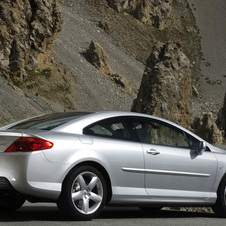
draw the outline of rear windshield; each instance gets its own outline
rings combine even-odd
[[[77,118],[91,113],[91,112],[70,112],[66,113],[58,113],[46,115],[41,116],[30,119],[27,120],[17,124],[7,129],[30,129],[47,130],[51,130],[72,120]]]

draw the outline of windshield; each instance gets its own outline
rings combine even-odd
[[[69,122],[69,121],[77,118],[91,113],[91,112],[70,112],[66,113],[58,113],[46,115],[41,116],[30,119],[27,120],[17,124],[7,129],[32,129],[47,130],[51,130],[65,123]]]

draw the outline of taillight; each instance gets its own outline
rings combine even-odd
[[[30,152],[43,150],[50,149],[53,147],[53,143],[42,139],[34,138],[25,137],[21,137],[12,143],[4,152]]]

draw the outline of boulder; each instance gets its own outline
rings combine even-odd
[[[99,71],[105,75],[110,75],[111,73],[107,63],[107,58],[105,53],[103,49],[99,43],[95,41],[91,41],[91,43],[87,51],[87,58],[90,63],[96,67]]]
[[[191,98],[192,94],[190,61],[183,52],[179,43],[169,42],[164,43],[158,42],[154,47],[152,52],[147,61],[146,68],[144,72],[140,88],[139,89],[138,95],[132,106],[132,111],[141,112],[158,116],[168,119],[185,127],[190,129],[191,119]]]
[[[104,75],[112,80],[112,81],[123,89],[125,89],[130,92],[132,92],[132,90],[126,78],[121,75],[112,72],[108,66],[106,53],[104,51],[102,47],[99,43],[95,41],[91,41],[91,44],[90,44],[88,49],[85,54],[88,61],[94,66]]]

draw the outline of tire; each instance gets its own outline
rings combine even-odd
[[[17,193],[7,192],[3,192],[5,193],[0,193],[0,212],[12,212],[20,208],[24,203],[26,199],[22,197],[22,196]]]
[[[61,211],[72,219],[75,220],[82,220],[86,221],[95,218],[99,214],[100,214],[104,207],[106,203],[107,197],[107,188],[105,180],[101,173],[97,169],[90,166],[80,166],[82,167],[75,168],[65,179],[60,197],[57,203],[58,206]]]
[[[139,207],[140,210],[147,212],[154,213],[158,212],[163,208],[161,207]]]
[[[226,177],[225,175],[221,182],[217,193],[217,200],[213,207],[212,208],[214,212],[218,217],[222,217],[225,218],[226,216]]]

